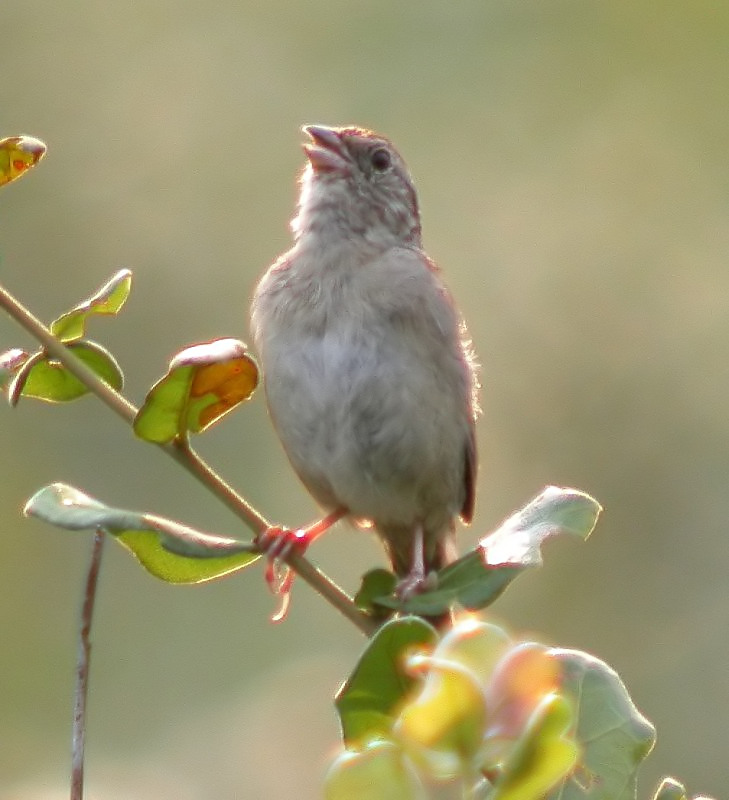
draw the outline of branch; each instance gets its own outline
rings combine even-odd
[[[69,371],[118,416],[131,426],[137,414],[137,408],[119,392],[106,383],[52,334],[50,330],[0,284],[0,306],[34,338],[38,341],[50,356],[64,365]],[[207,488],[256,534],[261,534],[270,527],[270,523],[252,506],[217,474],[182,438],[171,443],[158,446]],[[356,607],[349,596],[304,557],[292,551],[283,558],[285,562],[316,591],[333,605],[366,635],[371,635],[377,627],[370,618]]]
[[[82,610],[77,667],[73,724],[72,743],[71,800],[82,800],[83,796],[86,715],[86,707],[91,646],[90,635],[99,572],[103,550],[105,533],[99,528],[94,535],[90,564],[88,570]]]

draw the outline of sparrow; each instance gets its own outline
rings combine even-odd
[[[417,194],[404,160],[388,139],[362,127],[304,126],[309,141],[302,146],[308,160],[301,176],[298,210],[292,222],[294,245],[271,265],[257,284],[251,306],[251,327],[262,370],[270,418],[296,474],[327,516],[319,523],[288,536],[301,549],[342,517],[362,528],[372,528],[383,542],[402,597],[425,586],[429,575],[454,557],[455,519],[468,523],[473,517],[477,460],[474,424],[478,409],[476,363],[466,326],[436,266],[423,249]],[[283,529],[268,534],[276,540]]]

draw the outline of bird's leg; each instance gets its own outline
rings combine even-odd
[[[411,568],[408,574],[400,580],[395,590],[397,595],[402,601],[413,595],[433,588],[432,584],[436,573],[426,573],[424,532],[422,525],[418,524],[414,532]]]
[[[304,528],[293,530],[277,526],[269,527],[255,538],[256,543],[267,558],[265,577],[267,583],[272,592],[282,598],[282,605],[272,619],[279,622],[285,617],[289,603],[289,597],[294,578],[294,572],[286,565],[285,560],[292,550],[296,550],[299,554],[303,554],[311,543],[324,533],[346,514],[346,509],[337,509],[320,520]]]

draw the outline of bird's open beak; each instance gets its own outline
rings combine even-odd
[[[312,167],[315,172],[322,172],[346,169],[348,158],[344,145],[337,129],[319,125],[307,125],[302,129],[311,139],[312,143],[304,143],[303,148]]]

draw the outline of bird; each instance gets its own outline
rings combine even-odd
[[[320,522],[287,536],[301,549],[342,517],[361,529],[373,528],[385,547],[401,598],[425,589],[431,575],[455,557],[455,520],[472,521],[478,461],[475,431],[479,385],[476,359],[465,322],[442,278],[441,271],[423,249],[418,197],[406,163],[388,138],[359,126],[304,125],[306,162],[301,177],[297,211],[291,223],[294,245],[270,266],[256,285],[251,305],[251,329],[262,370],[268,413],[295,473],[326,515]],[[270,551],[280,553],[286,532],[273,528],[267,540]]]

